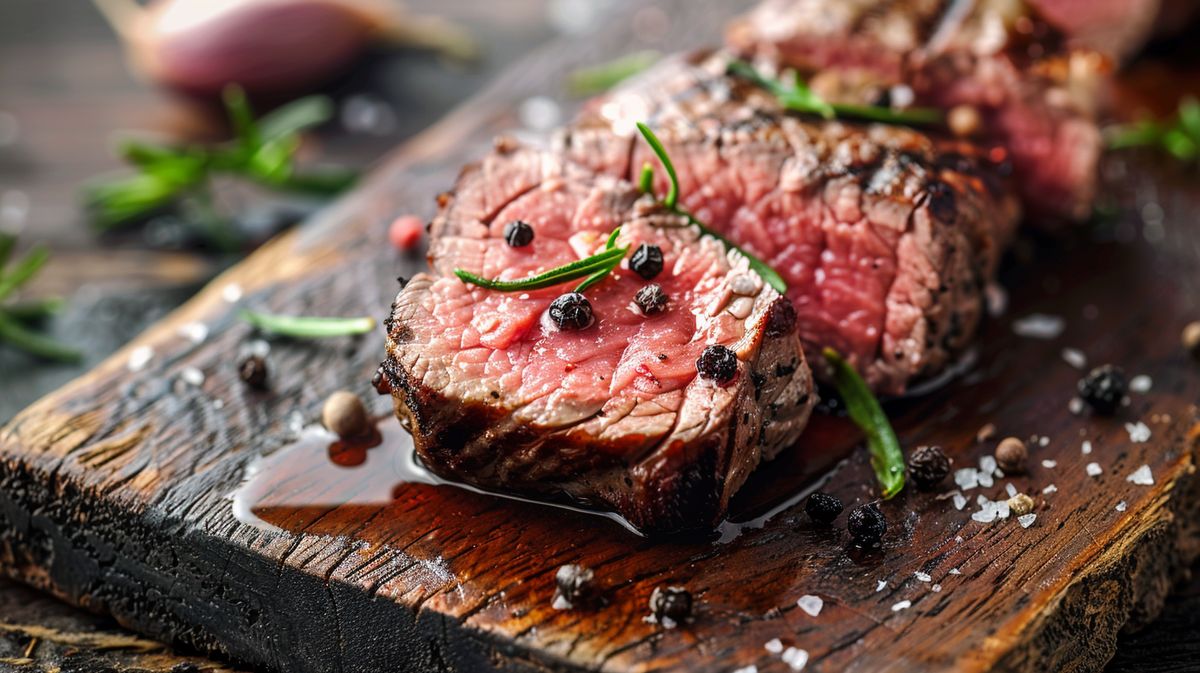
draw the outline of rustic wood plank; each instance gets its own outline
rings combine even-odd
[[[763,644],[775,638],[810,652],[810,670],[1098,670],[1111,655],[1117,632],[1153,617],[1174,578],[1196,554],[1198,376],[1176,343],[1186,316],[1196,314],[1200,232],[1188,216],[1198,199],[1178,181],[1129,166],[1114,193],[1139,210],[1152,201],[1166,210],[1163,234],[1134,218],[1072,241],[1025,241],[1003,281],[1012,289],[1009,312],[987,325],[975,365],[951,385],[889,406],[905,444],[940,443],[963,465],[972,465],[993,447],[974,443],[975,430],[990,421],[1004,434],[1047,436],[1029,476],[1013,477],[982,492],[999,499],[1005,482],[1039,496],[1038,520],[1027,530],[1010,521],[981,525],[932,494],[909,492],[883,506],[893,526],[880,553],[848,550],[844,533],[812,527],[794,506],[728,544],[685,538],[650,543],[596,518],[437,486],[407,485],[386,503],[357,502],[352,496],[383,472],[370,456],[363,467],[334,471],[322,460],[276,484],[279,502],[256,513],[277,529],[250,526],[234,517],[228,498],[258,458],[288,444],[296,423],[315,419],[323,396],[350,383],[363,395],[381,352],[382,335],[319,344],[276,342],[271,349],[272,390],[249,391],[236,379],[236,355],[253,333],[236,319],[226,290],[239,287],[243,305],[276,311],[382,315],[396,288],[393,277],[420,264],[386,249],[384,224],[399,211],[431,212],[430,195],[448,185],[459,163],[482,152],[492,132],[515,125],[514,106],[533,92],[546,92],[572,64],[599,60],[630,48],[624,23],[592,40],[574,39],[534,58],[403,151],[356,194],[221,277],[205,292],[90,374],[25,410],[0,436],[0,561],[18,578],[152,636],[257,666],[287,671],[462,670],[728,670],[755,663],[762,672],[786,668]],[[817,479],[852,504],[872,499],[870,469],[845,421],[825,416],[775,468],[756,475],[734,513],[744,519]],[[1117,362],[1155,382],[1115,419],[1080,418],[1066,410],[1078,373],[1060,360],[1061,348],[1082,347],[1094,362]],[[608,586],[609,605],[593,612],[555,610],[550,607],[554,569],[566,561],[591,565]],[[700,600],[695,622],[668,632],[644,621],[649,593],[661,583],[685,584]],[[731,9],[667,2],[671,44],[696,44]],[[1013,336],[1012,321],[1034,311],[1064,316],[1067,328],[1058,339],[1042,342]],[[178,336],[180,324],[207,323],[211,337],[197,346]],[[132,349],[151,345],[156,355],[143,370],[128,371]],[[805,594],[822,595],[826,606],[816,619],[795,607]],[[1142,464],[1150,465],[1156,483],[1138,487],[1124,478]],[[1133,444],[1123,423],[1146,421],[1152,440]],[[200,386],[186,382],[189,366],[205,374]],[[372,397],[373,410],[386,416],[389,401]],[[1104,468],[1097,478],[1083,470],[1093,460]],[[1096,448],[1086,457],[1078,448],[1085,438]]]

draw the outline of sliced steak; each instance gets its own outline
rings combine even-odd
[[[431,231],[431,274],[417,275],[397,296],[388,326],[388,373],[398,415],[409,423],[420,458],[437,473],[487,488],[569,499],[616,511],[641,530],[657,532],[714,525],[752,469],[798,439],[814,403],[811,377],[795,327],[795,309],[748,268],[745,257],[663,209],[624,180],[581,169],[552,154],[508,145],[463,172],[452,195],[444,195]],[[596,252],[619,225],[621,246],[656,245],[663,251],[663,270],[649,281],[627,268],[630,257],[610,277],[585,291],[596,318],[591,326],[575,331],[562,331],[547,317],[550,303],[574,284],[510,294],[465,284],[451,274],[458,267],[491,278],[520,279]],[[697,359],[712,345],[723,345],[736,354],[736,370],[727,382],[697,375]],[[634,303],[635,294],[652,281],[668,295],[665,312],[647,316]],[[518,219],[532,226],[534,238],[517,248],[504,241],[505,225]]]
[[[645,162],[657,165],[652,153],[633,128],[633,120],[647,120],[664,144],[679,173],[683,205],[701,221],[718,230],[768,263],[786,279],[811,362],[819,362],[820,347],[833,346],[855,365],[876,391],[899,394],[914,380],[937,374],[970,340],[981,318],[982,288],[991,277],[1016,225],[1017,209],[991,164],[966,143],[932,138],[915,130],[891,126],[814,121],[781,113],[774,99],[743,81],[725,76],[725,57],[700,55],[666,61],[593,105],[560,138],[562,149],[574,160],[614,175],[631,178]],[[668,185],[663,170],[657,170],[657,188],[662,194]]]
[[[1099,79],[1107,61],[1098,53],[1069,46],[1063,34],[1015,1],[945,2],[941,0],[910,0],[882,3],[875,0],[767,0],[749,14],[731,25],[726,38],[733,49],[747,58],[799,69],[810,80],[842,78],[854,83],[850,90],[872,91],[861,82],[876,81],[875,90],[889,90],[893,104],[900,97],[914,98],[913,103],[947,109],[968,105],[980,114],[985,139],[1010,154],[1023,200],[1039,223],[1081,219],[1090,215],[1101,143],[1094,111]]]

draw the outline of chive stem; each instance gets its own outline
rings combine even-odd
[[[454,270],[455,275],[463,281],[491,290],[510,292],[541,289],[558,285],[577,279],[587,277],[602,271],[606,274],[611,271],[628,250],[623,247],[614,247],[576,261],[554,268],[533,276],[516,280],[505,281],[485,278],[460,268]]]
[[[880,485],[882,499],[889,499],[901,491],[905,482],[905,458],[894,430],[887,416],[863,379],[834,349],[826,347],[821,352],[834,371],[834,383],[848,410],[850,417],[865,434],[873,468]]]
[[[242,318],[257,328],[266,332],[281,336],[300,338],[324,338],[364,334],[373,330],[376,325],[375,319],[370,317],[351,318],[296,316],[263,313],[244,309],[240,313]]]

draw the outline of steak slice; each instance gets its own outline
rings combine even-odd
[[[416,276],[397,296],[389,319],[386,370],[398,415],[409,423],[420,458],[436,473],[486,488],[571,500],[615,511],[643,532],[662,532],[713,525],[751,471],[799,438],[815,400],[791,305],[749,270],[746,259],[640,193],[626,181],[585,170],[553,154],[506,144],[479,164],[465,168],[452,195],[445,195],[431,228],[430,273]],[[669,297],[666,312],[645,317],[632,300],[649,281],[627,268],[629,257],[610,277],[586,291],[596,322],[580,331],[561,331],[546,317],[549,304],[573,284],[519,293],[505,293],[463,283],[451,273],[460,267],[490,278],[520,279],[596,252],[618,225],[620,246],[657,245],[663,252],[664,268],[655,279]],[[723,385],[697,375],[697,358],[712,344],[724,345],[737,354],[737,373]],[[504,242],[504,225],[517,219],[530,224],[536,234],[529,246],[513,247]]]
[[[654,155],[633,129],[633,120],[648,120],[672,158],[679,175],[683,205],[701,221],[722,232],[776,269],[786,280],[810,361],[819,365],[821,347],[831,346],[840,351],[878,392],[900,394],[914,380],[935,375],[969,342],[981,318],[983,285],[993,278],[1000,255],[1016,228],[1017,208],[991,164],[969,144],[932,138],[915,130],[892,126],[813,121],[782,113],[774,98],[740,80],[725,76],[726,57],[702,55],[666,61],[589,107],[558,141],[573,160],[613,175],[632,177],[646,161],[656,166]],[[659,169],[657,188],[661,194],[669,184]]]
[[[742,56],[800,70],[810,81],[846,79],[855,85],[843,88],[859,92],[886,90],[900,84],[916,104],[948,109],[964,104],[979,111],[986,141],[1004,149],[1011,156],[1020,191],[1028,210],[1046,223],[1088,217],[1096,187],[1096,170],[1101,150],[1101,139],[1095,117],[1097,90],[1107,60],[1096,52],[1068,46],[1065,36],[1018,2],[1003,0],[946,3],[941,0],[907,0],[884,3],[873,0],[766,0],[749,14],[731,24],[726,41]],[[822,92],[846,93],[838,85],[821,85]],[[877,101],[849,99],[843,102],[873,103]],[[863,86],[863,81],[875,81],[879,86]]]

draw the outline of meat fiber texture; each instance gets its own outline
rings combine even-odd
[[[1021,195],[1034,223],[1047,227],[1089,217],[1095,192],[1097,165],[1102,147],[1095,111],[1099,86],[1110,61],[1098,52],[1069,45],[1065,35],[1016,0],[984,0],[968,3],[917,0],[883,3],[873,0],[767,0],[745,16],[731,24],[726,39],[732,50],[769,67],[796,68],[812,80],[836,78],[851,82],[855,91],[887,90],[893,103],[907,96],[917,105],[929,105],[948,110],[962,104],[976,109],[982,118],[983,141],[994,146],[995,157],[1011,159]]]
[[[757,465],[797,441],[816,399],[790,304],[748,267],[747,260],[619,178],[595,174],[551,153],[504,144],[493,154],[464,170],[453,193],[445,195],[431,228],[430,273],[415,276],[397,296],[388,325],[386,373],[392,386],[397,414],[409,424],[421,460],[436,473],[486,488],[569,500],[615,511],[640,530],[658,532],[709,526],[719,521],[730,499]],[[628,258],[610,277],[585,292],[595,311],[595,323],[580,331],[560,331],[546,316],[549,304],[572,284],[512,294],[465,284],[452,274],[457,267],[491,278],[520,279],[596,252],[619,225],[618,245],[654,244],[664,251],[664,270],[654,279],[670,297],[666,313],[645,317],[632,301],[635,293],[649,282],[627,268]],[[723,384],[698,376],[696,359],[711,344],[725,345],[737,354],[737,374]],[[504,225],[517,219],[531,224],[536,235],[529,246],[512,247],[503,240]]]
[[[827,122],[783,114],[773,97],[744,82],[724,75],[728,59],[720,54],[672,58],[593,104],[558,139],[560,150],[576,161],[616,176],[635,176],[646,163],[657,167],[656,159],[634,129],[633,120],[648,120],[678,170],[683,205],[698,218],[766,262],[783,276],[798,316],[799,331],[819,376],[825,372],[819,352],[832,346],[852,363],[877,393],[901,394],[915,381],[938,375],[970,342],[982,316],[982,289],[994,276],[998,261],[1014,232],[1019,210],[994,165],[969,144],[932,138],[918,131],[894,126]],[[656,188],[662,194],[669,184],[660,168]]]

